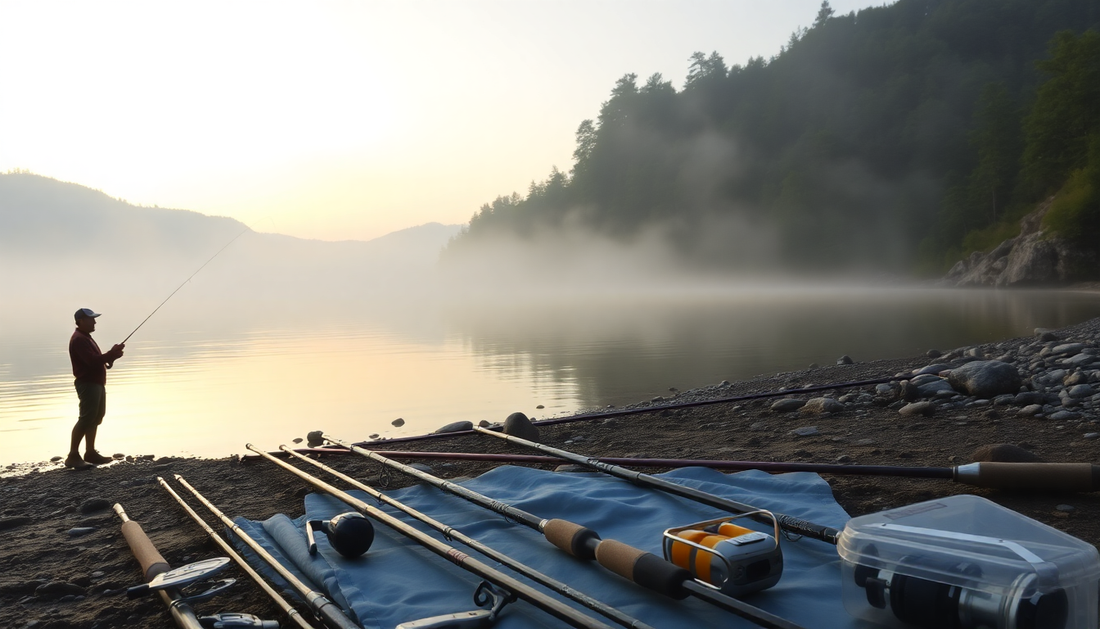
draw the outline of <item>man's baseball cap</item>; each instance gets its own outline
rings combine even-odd
[[[101,316],[101,315],[88,308],[81,308],[76,311],[74,315],[75,320],[78,320],[82,318],[95,318]]]

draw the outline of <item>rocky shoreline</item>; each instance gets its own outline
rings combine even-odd
[[[602,456],[871,464],[920,467],[956,465],[978,459],[1003,461],[1005,456],[1060,462],[1095,462],[1100,456],[1100,318],[1059,330],[1039,330],[1032,336],[894,360],[840,364],[682,391],[632,406],[638,413],[626,416],[538,426],[540,441],[586,454]],[[180,474],[228,514],[262,520],[276,513],[299,516],[307,487],[272,464],[228,458],[215,460],[160,458],[117,462],[84,473],[55,468],[0,479],[0,626],[21,629],[93,629],[171,626],[164,606],[156,599],[127,600],[122,590],[139,582],[139,571],[108,505],[118,502],[141,524],[170,564],[177,565],[222,554],[160,488],[156,478]],[[853,516],[958,493],[976,493],[1093,544],[1100,542],[1100,498],[1091,493],[1045,493],[996,491],[919,478],[827,475],[837,501]],[[482,436],[459,433],[401,445],[401,449],[442,452],[528,453]],[[238,611],[276,619],[280,614],[251,584],[241,583],[229,595],[201,605],[201,611]],[[383,481],[374,463],[332,456],[334,466],[371,484]],[[475,476],[493,467],[489,463],[432,461],[430,466],[445,477]],[[666,408],[677,403],[764,393],[780,395],[686,408]],[[896,377],[891,383],[799,393],[816,385]],[[398,444],[380,440],[389,450]]]

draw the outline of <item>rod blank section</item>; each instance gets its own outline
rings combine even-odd
[[[1100,485],[1100,466],[1084,463],[1028,463],[982,462],[959,466],[955,470],[955,481],[984,488],[1086,492],[1096,491]]]

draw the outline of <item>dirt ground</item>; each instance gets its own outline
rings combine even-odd
[[[121,461],[86,472],[45,465],[39,472],[0,478],[0,627],[38,629],[173,626],[164,604],[156,597],[128,600],[122,589],[139,583],[139,569],[120,532],[120,521],[106,505],[120,503],[142,527],[172,566],[223,554],[156,482],[179,473],[229,515],[261,520],[279,512],[300,516],[306,485],[272,464],[259,461],[160,458],[156,460]],[[777,397],[539,427],[543,443],[597,456],[784,461],[942,467],[968,463],[979,446],[1014,443],[1050,462],[1096,462],[1100,455],[1100,439],[1085,438],[1090,420],[1068,423],[1015,415],[1010,408],[985,406],[937,412],[930,417],[900,415],[896,406],[875,404],[811,417],[769,410]],[[825,475],[839,503],[854,516],[959,493],[975,493],[1093,544],[1100,542],[1100,496],[1090,493],[1041,493],[985,490],[936,479]],[[885,377],[931,363],[923,357],[833,366],[734,383],[719,390],[723,397]],[[470,434],[405,443],[380,442],[379,449],[532,454],[496,439]],[[264,618],[282,620],[279,611],[234,566],[227,575],[244,580],[231,594],[198,606],[201,611],[221,610],[254,613]],[[369,483],[378,478],[377,465],[358,457],[338,457],[337,467]],[[429,462],[441,477],[475,476],[491,468],[490,464]],[[1027,338],[997,344],[996,351],[1035,342]],[[194,501],[189,501],[219,532],[224,529]],[[815,425],[818,434],[798,436],[793,429]],[[686,393],[671,392],[667,403],[691,397]],[[1071,339],[1075,330],[1058,331],[1059,337]],[[838,398],[853,390],[839,389],[832,393]],[[863,386],[853,391],[873,392],[874,386]],[[402,483],[392,476],[389,488]]]

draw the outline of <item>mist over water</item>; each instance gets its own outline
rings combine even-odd
[[[197,277],[130,339],[125,356],[108,375],[108,413],[98,439],[102,451],[135,454],[223,456],[242,451],[246,441],[270,448],[320,428],[353,439],[427,433],[451,421],[499,421],[516,410],[541,418],[612,404],[621,405],[703,385],[831,363],[844,353],[861,362],[1030,334],[1034,327],[1059,327],[1100,315],[1100,296],[1054,291],[959,291],[835,285],[692,286],[647,292],[639,290],[572,295],[551,291],[543,296],[456,299],[453,294],[426,296],[423,287],[412,293],[275,299],[225,295],[212,277]],[[104,348],[124,338],[160,300],[103,293],[85,302],[39,295],[4,315],[0,365],[0,463],[42,460],[64,453],[77,410],[67,352],[71,312],[83,305],[104,313],[94,336]],[[406,421],[400,429],[390,425],[398,416]]]

